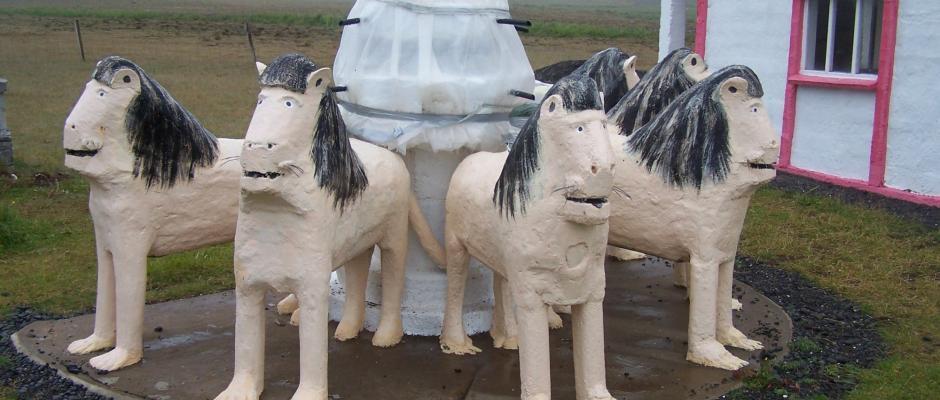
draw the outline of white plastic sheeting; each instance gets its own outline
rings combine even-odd
[[[362,22],[346,26],[334,65],[336,85],[348,87],[348,91],[339,94],[347,127],[357,137],[401,151],[419,146],[436,151],[451,151],[463,148],[475,150],[503,150],[510,128],[508,115],[512,108],[527,101],[510,94],[511,89],[531,93],[535,85],[534,74],[514,25],[496,23],[497,19],[510,18],[507,0],[470,0],[444,1],[418,0],[357,0],[348,18],[359,18]]]

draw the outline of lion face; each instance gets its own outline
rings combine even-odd
[[[86,176],[98,178],[132,172],[133,160],[125,126],[126,117],[130,104],[140,91],[139,77],[134,71],[127,69],[115,73],[111,87],[93,79],[86,84],[85,89],[66,120],[63,132],[63,146],[65,150],[65,165]]]
[[[562,107],[560,97],[556,99],[549,98],[543,104],[539,124],[541,147],[544,156],[542,166],[544,177],[542,192],[554,205],[557,215],[571,222],[588,225],[597,225],[605,223],[611,214],[608,200],[613,188],[613,173],[615,158],[606,132],[607,117],[601,110],[591,110],[570,112]]]
[[[727,115],[729,119],[730,133],[732,174],[737,175],[746,184],[758,185],[773,179],[776,175],[775,167],[779,156],[779,148],[778,135],[772,124],[762,99],[748,95],[748,82],[741,78],[732,78],[725,82],[720,89],[720,95]]]

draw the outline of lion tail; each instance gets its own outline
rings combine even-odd
[[[419,242],[432,261],[441,268],[446,267],[446,259],[445,250],[435,237],[426,219],[419,206],[414,193],[410,193],[409,218],[410,224],[417,237]]]

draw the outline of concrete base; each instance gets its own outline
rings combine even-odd
[[[91,333],[94,315],[34,323],[13,335],[18,350],[36,361],[57,369],[60,374],[103,394],[122,399],[211,399],[225,388],[232,377],[234,336],[234,295],[230,292],[146,306],[145,361],[126,369],[106,374],[97,373],[87,364],[91,356],[69,356],[64,350],[70,342]],[[607,381],[612,394],[619,399],[713,399],[739,386],[744,374],[696,366],[685,361],[688,308],[684,291],[671,285],[671,269],[656,261],[645,260],[625,263],[609,262],[607,272],[608,281],[605,314]],[[344,343],[333,340],[329,345],[329,386],[332,399],[430,400],[453,399],[495,400],[519,399],[518,353],[493,349],[489,336],[479,334],[472,339],[484,352],[476,356],[448,356],[440,352],[437,337],[406,337],[401,345],[386,350],[370,346],[371,333],[364,333],[359,339]],[[265,399],[288,399],[296,388],[298,372],[297,329],[289,325],[287,317],[276,316],[274,303],[279,297],[271,295],[268,317]],[[792,323],[782,309],[746,285],[737,284],[736,294],[744,304],[744,311],[734,314],[737,327],[770,349],[781,349],[773,356],[784,357],[792,334]],[[553,398],[574,399],[574,386],[570,328],[551,332]],[[752,362],[747,370],[756,371],[761,353],[733,350],[735,354]]]

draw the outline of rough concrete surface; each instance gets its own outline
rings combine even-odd
[[[64,353],[69,342],[90,334],[94,315],[32,323],[13,335],[19,350],[82,384],[119,398],[168,400],[177,399],[211,399],[224,389],[232,376],[234,331],[234,295],[229,292],[146,306],[145,357],[142,363],[113,373],[98,374],[87,363],[93,355],[73,356]],[[607,294],[605,304],[607,382],[612,394],[619,399],[712,399],[737,387],[745,374],[697,366],[685,361],[687,308],[684,290],[671,286],[671,268],[659,261],[645,260],[623,263],[609,261],[607,269]],[[498,400],[519,398],[518,356],[515,352],[493,349],[488,335],[476,335],[473,342],[485,351],[477,356],[448,356],[439,351],[437,337],[406,337],[402,344],[387,350],[370,346],[371,333],[364,332],[359,339],[348,342],[330,341],[329,376],[331,399],[453,399]],[[744,311],[735,313],[736,327],[763,343],[771,352],[733,352],[752,362],[748,369],[756,369],[761,357],[784,357],[792,332],[792,323],[781,308],[749,287],[738,283],[734,294],[745,306]],[[297,386],[297,329],[288,324],[288,318],[275,315],[274,301],[279,297],[271,295],[267,331],[266,388],[263,399],[288,399]],[[551,334],[553,398],[574,399],[571,331],[568,326]]]

